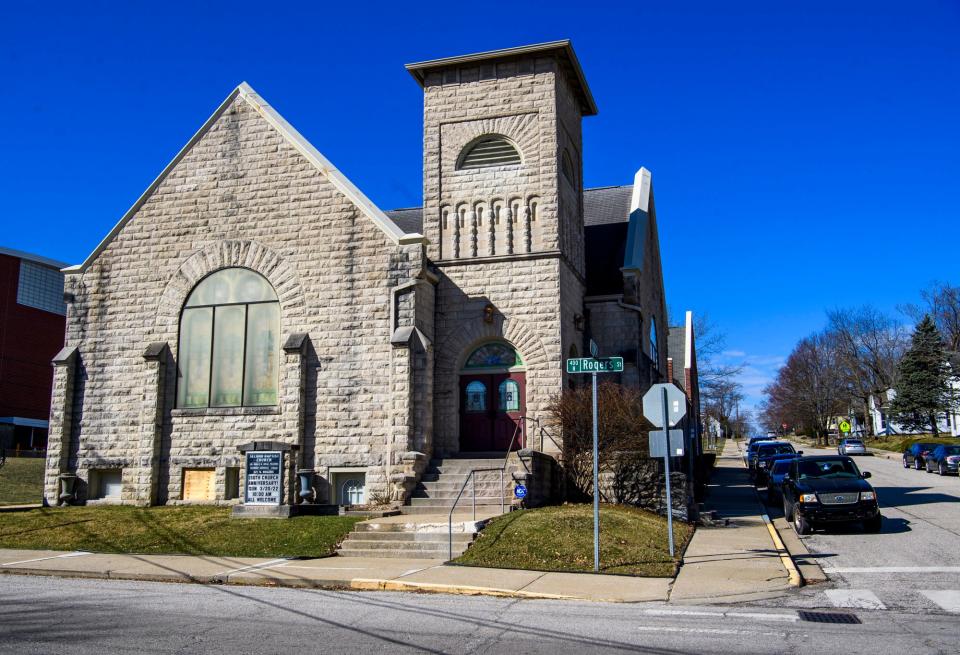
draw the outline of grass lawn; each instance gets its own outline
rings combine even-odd
[[[914,443],[919,442],[943,444],[951,444],[955,445],[960,444],[960,438],[946,436],[942,436],[935,438],[930,433],[925,435],[911,435],[907,436],[899,435],[891,435],[865,439],[864,442],[868,448],[878,449],[896,452],[902,452],[908,447]]]
[[[569,504],[529,510],[515,511],[494,519],[479,535],[475,542],[455,563],[479,566],[551,571],[593,572],[593,509],[591,504]],[[650,577],[668,577],[676,574],[677,564],[668,554],[666,519],[645,510],[619,505],[601,505],[600,528],[600,561],[602,573],[621,574]],[[675,521],[674,530],[678,560],[693,532],[693,526]]]
[[[323,556],[332,554],[338,544],[361,518],[332,516],[283,519],[230,519],[230,508],[205,506],[156,507],[146,508],[119,506],[85,507],[84,506],[0,513],[0,548],[72,550],[113,553],[213,555],[242,557]]]
[[[0,468],[0,505],[23,504],[37,504],[41,502],[45,460],[41,458],[8,457],[4,466]]]

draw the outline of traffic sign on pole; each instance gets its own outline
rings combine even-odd
[[[655,427],[664,428],[664,424],[661,420],[661,400],[662,390],[666,390],[669,427],[674,427],[686,414],[686,397],[683,391],[671,383],[660,383],[652,386],[645,394],[643,398],[643,414]]]

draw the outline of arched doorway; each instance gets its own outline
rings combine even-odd
[[[460,374],[460,450],[466,452],[477,452],[504,451],[511,445],[511,441],[525,411],[525,377],[522,359],[513,347],[504,342],[491,342],[476,348],[467,359]],[[514,450],[524,446],[518,438],[513,445]]]

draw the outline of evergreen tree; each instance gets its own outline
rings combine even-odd
[[[910,349],[905,353],[898,366],[898,380],[895,386],[896,396],[890,408],[897,422],[911,430],[924,431],[928,429],[938,435],[937,415],[945,412],[949,407],[948,374],[944,347],[939,331],[930,316],[926,315],[917,326],[912,336]]]

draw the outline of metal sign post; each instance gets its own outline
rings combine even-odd
[[[674,555],[674,536],[672,522],[672,501],[670,477],[670,448],[665,449],[664,460],[666,487],[666,495],[668,534],[669,552],[672,558]],[[662,418],[663,424],[665,431],[668,424],[668,393],[666,388],[661,389],[662,405]]]
[[[623,357],[614,357],[599,359],[599,349],[596,343],[591,339],[589,345],[591,358],[573,358],[566,360],[566,370],[568,374],[592,374],[592,416],[593,460],[594,520],[594,571],[599,573],[599,491],[598,414],[598,396],[597,374],[602,373],[623,372]]]
[[[672,558],[675,553],[672,519],[672,499],[670,475],[670,457],[684,455],[684,435],[682,430],[670,430],[686,415],[686,397],[683,391],[672,383],[660,383],[652,386],[643,397],[643,416],[662,431],[650,431],[650,457],[656,456],[662,451],[664,461],[669,549]]]
[[[598,414],[597,391],[597,374],[595,371],[592,375],[592,411],[593,433],[593,480],[594,502],[594,571],[599,573],[599,496],[598,451]]]

